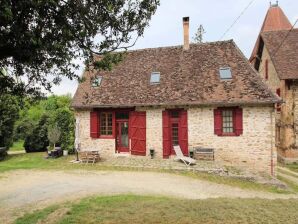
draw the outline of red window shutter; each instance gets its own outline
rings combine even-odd
[[[162,120],[163,138],[163,156],[164,158],[168,158],[170,156],[171,150],[171,141],[169,119],[169,111],[163,111],[162,114]]]
[[[235,123],[234,121],[235,127],[235,135],[238,136],[242,135],[243,133],[243,112],[242,108],[236,108],[234,112],[234,117]]]
[[[188,156],[188,129],[187,116],[187,112],[188,111],[184,110],[180,112],[180,116],[179,123],[180,127],[179,134],[179,144],[184,155],[187,156]]]
[[[91,112],[90,113],[90,137],[93,138],[98,138],[99,134],[99,118],[98,113],[97,111],[93,111]]]
[[[134,112],[130,112],[129,125],[129,131],[131,142],[131,154],[133,155],[137,155],[146,156],[146,112],[140,112],[132,111]]]
[[[276,93],[280,98],[281,94],[281,91],[279,87],[277,90],[276,88]],[[281,110],[281,106],[282,105],[278,104],[276,106],[277,111],[280,112]]]
[[[214,133],[219,136],[222,136],[222,110],[218,109],[214,109]]]
[[[268,80],[268,74],[269,70],[268,72],[268,66],[269,64],[268,59],[266,59],[265,64],[265,79]]]

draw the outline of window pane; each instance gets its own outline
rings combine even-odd
[[[223,125],[223,133],[232,133],[234,132],[233,121],[233,111],[231,110],[223,110],[222,113],[223,123],[222,127]]]
[[[179,130],[178,127],[178,123],[173,123],[172,126],[172,142],[173,146],[179,145],[179,139],[178,135],[179,137],[178,130]]]
[[[157,73],[151,73],[150,83],[153,84],[161,82],[160,81],[160,73],[156,72]]]
[[[112,135],[112,117],[113,117],[111,112],[104,112],[100,114],[100,134],[103,135]]]
[[[129,119],[129,113],[127,112],[118,112],[120,113],[116,113],[116,119]]]
[[[220,68],[220,78],[223,79],[232,79],[231,69],[229,68]]]

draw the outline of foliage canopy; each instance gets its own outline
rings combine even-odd
[[[126,49],[134,44],[136,39],[143,34],[144,30],[159,4],[159,0],[54,0],[19,0],[1,0],[0,9],[0,94],[5,92],[22,95],[26,94],[37,95],[41,92],[39,86],[43,86],[46,90],[50,90],[53,84],[58,84],[63,76],[71,79],[79,78],[74,71],[79,67],[76,59],[84,58],[88,65],[94,63],[94,56],[100,55],[104,57],[108,56],[103,63],[94,64],[100,69],[110,68],[112,64],[122,58],[110,52],[120,49]],[[9,71],[7,75],[3,68]]]

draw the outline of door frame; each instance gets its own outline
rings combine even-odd
[[[168,158],[173,155],[175,155],[174,148],[173,150],[172,131],[172,125],[173,123],[177,123],[178,125],[178,141],[182,151],[183,153],[183,144],[181,143],[182,139],[181,139],[183,127],[182,123],[181,125],[182,120],[182,116],[185,111],[187,114],[187,110],[182,108],[176,108],[174,109],[167,109],[165,110],[167,115],[166,117],[163,117],[163,119],[168,119],[164,121],[168,124],[162,128],[167,128],[162,132],[168,132],[168,136],[169,138],[168,140],[164,139],[165,135],[164,137],[163,135],[163,142],[168,141],[168,143],[166,143],[163,145],[164,149],[163,156],[164,158]],[[179,117],[175,118],[176,117],[172,117],[172,113],[175,112],[179,112]],[[187,149],[186,149],[188,152],[188,143],[187,144]],[[188,128],[188,125],[185,127]],[[188,141],[188,137],[187,136],[187,141]]]

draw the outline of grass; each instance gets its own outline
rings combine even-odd
[[[206,223],[210,224],[215,223],[241,223],[245,224],[254,223],[285,223],[297,223],[298,217],[298,200],[278,200],[248,199],[221,199],[191,200],[173,199],[161,197],[126,195],[119,195],[117,196],[91,197],[83,199],[78,202],[72,202],[61,204],[56,207],[52,207],[26,214],[22,217],[16,220],[15,224],[25,224],[44,223],[48,221],[47,217],[50,213],[62,208],[67,208],[67,212],[58,216],[55,215],[51,223],[63,224],[74,223],[83,223],[87,224],[94,223],[99,223],[106,224],[111,223],[115,224],[142,223],[178,223],[182,224],[191,223]]]
[[[289,164],[285,165],[286,167],[287,168],[293,171],[298,173],[298,163],[292,163],[294,164]]]
[[[281,181],[287,184],[287,186],[291,188],[294,192],[298,193],[298,185],[292,181],[282,176],[278,175],[277,178]]]
[[[74,159],[74,156],[62,157],[55,159],[45,159],[45,153],[28,153],[24,154],[8,155],[4,161],[0,162],[0,174],[4,172],[9,171],[24,169],[52,170],[78,170],[82,169],[87,170],[103,170],[126,171],[146,171],[163,172],[172,173],[189,177],[207,181],[215,183],[228,185],[245,189],[253,190],[270,192],[275,193],[292,193],[287,190],[281,189],[275,186],[266,185],[257,183],[251,181],[228,177],[223,177],[216,175],[205,173],[200,172],[180,171],[148,169],[135,168],[123,167],[114,167],[101,165],[100,163],[93,165],[81,166],[83,165],[77,164],[69,163],[70,160]]]
[[[60,207],[57,205],[53,205],[55,206],[51,206],[37,212],[29,214],[25,214],[21,219],[15,221],[17,222],[14,223],[18,224],[22,224],[26,223],[31,224],[38,223],[39,220],[43,220],[44,219],[49,215],[58,209]]]
[[[10,147],[9,151],[23,151],[24,150],[23,143],[24,145],[24,141],[23,140],[19,140],[15,142],[14,142],[12,146]]]

